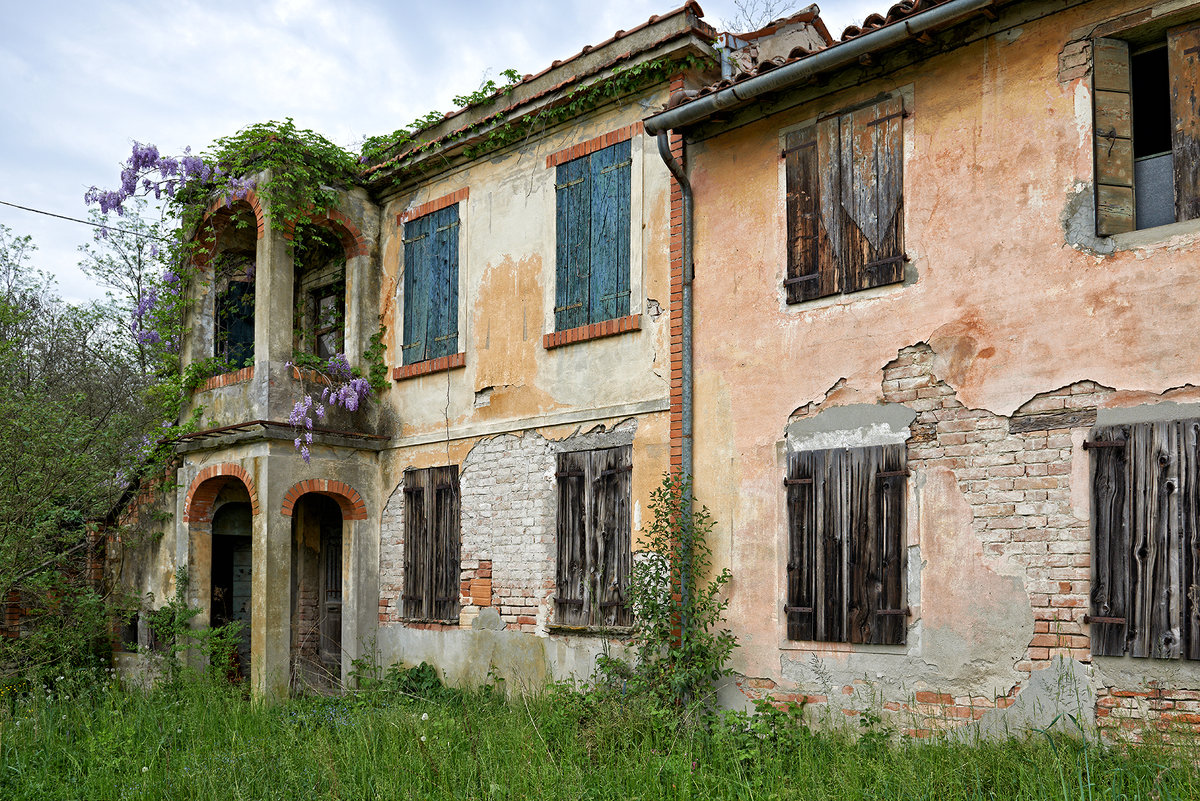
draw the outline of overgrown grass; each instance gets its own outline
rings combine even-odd
[[[812,733],[791,714],[715,716],[704,722],[612,697],[555,687],[536,697],[505,699],[502,693],[487,689],[465,693],[420,683],[335,698],[298,699],[274,706],[252,703],[234,689],[199,682],[151,691],[125,690],[114,680],[85,684],[65,680],[51,690],[12,690],[0,695],[0,797],[16,799],[323,799],[602,799],[1034,799],[1188,799],[1200,797],[1194,750],[1148,746],[1128,750],[1058,735],[970,745],[945,742],[893,743],[873,725],[857,738],[854,732]]]

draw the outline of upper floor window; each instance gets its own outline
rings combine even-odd
[[[796,452],[789,454],[786,479],[789,542],[785,612],[788,640],[886,644],[905,644],[907,631],[905,536],[906,453],[904,444]]]
[[[784,145],[787,203],[787,303],[794,303],[903,281],[905,257],[903,238],[903,100],[898,95],[883,101],[833,115],[786,135]]]
[[[1200,420],[1195,419],[1097,427],[1091,434],[1093,535],[1090,634],[1092,655],[1200,659],[1200,561],[1196,557],[1196,539],[1200,534]]]
[[[254,319],[255,303],[254,282],[243,274],[222,281],[225,285],[217,294],[215,304],[216,332],[214,356],[223,357],[234,370],[251,365],[254,359]]]
[[[555,328],[561,331],[628,315],[630,306],[630,188],[631,143],[626,140],[557,165],[556,180],[556,279]]]
[[[404,223],[404,314],[402,356],[404,365],[411,364],[458,353],[458,324],[459,210],[456,203]]]
[[[1200,94],[1200,22],[1170,29],[1165,39],[1136,46],[1122,39],[1100,38],[1093,41],[1093,83],[1097,235],[1106,236],[1200,217]]]

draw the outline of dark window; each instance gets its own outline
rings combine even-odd
[[[1092,457],[1093,572],[1091,592],[1090,638],[1092,655],[1200,659],[1200,493],[1200,419],[1099,427],[1093,430],[1090,446]]]
[[[1097,234],[1104,236],[1200,217],[1200,63],[1200,24],[1193,23],[1168,30],[1166,39],[1136,49],[1121,39],[1098,39],[1093,42],[1093,81]]]
[[[627,626],[632,624],[632,615],[625,602],[631,564],[631,445],[599,450],[559,454],[557,476],[558,499],[557,512],[555,616],[559,624],[577,626]]]
[[[459,218],[458,204],[436,211],[404,223],[404,321],[402,354],[404,364],[411,364],[457,353]]]
[[[409,470],[404,473],[404,576],[403,613],[406,618],[421,620],[456,621],[460,594],[460,511],[458,467],[452,466]]]
[[[629,313],[630,245],[630,180],[631,146],[628,140],[556,166],[556,287],[555,330],[565,330],[624,316]]]
[[[904,576],[906,567],[904,529],[907,468],[904,444],[789,453],[786,480],[789,532],[786,605],[787,639],[884,644],[906,643],[907,613]]]
[[[784,152],[787,195],[787,302],[792,303],[899,282],[904,279],[902,192],[904,104],[899,96],[881,102],[828,117],[785,136]]]
[[[225,290],[219,294],[216,300],[217,333],[215,355],[224,358],[236,369],[253,364],[254,356],[254,286],[252,282],[231,280]]]
[[[312,314],[313,352],[319,357],[326,359],[344,351],[345,290],[343,284],[337,283],[315,289],[310,296],[310,306]]]

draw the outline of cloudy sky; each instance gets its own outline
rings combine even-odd
[[[220,0],[156,2],[73,0],[0,0],[0,200],[74,217],[88,216],[81,195],[92,185],[115,189],[133,140],[155,144],[164,152],[177,152],[187,145],[200,152],[213,140],[251,123],[288,117],[348,148],[367,136],[390,132],[430,110],[451,111],[453,95],[468,93],[507,67],[530,73],[681,4],[682,0],[519,0],[507,2],[375,0]],[[0,205],[0,225],[35,238],[37,266],[57,275],[64,297],[79,299],[102,295],[77,268],[79,245],[91,239],[91,228]],[[885,11],[890,1],[826,0],[821,13],[833,35],[874,11]],[[736,0],[702,0],[706,21],[722,30],[737,19]],[[808,4],[776,1],[776,6],[795,8]]]

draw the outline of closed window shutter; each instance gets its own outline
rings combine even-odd
[[[815,571],[817,563],[816,552],[817,539],[815,513],[815,472],[818,462],[823,462],[815,452],[789,453],[785,482],[788,510],[789,532],[789,545],[787,569],[787,601],[785,607],[788,640],[815,640]]]
[[[1168,31],[1168,63],[1173,124],[1172,137],[1177,221],[1200,218],[1200,24],[1191,24]]]
[[[590,246],[591,259],[588,322],[597,322],[623,316],[629,311],[630,196],[630,176],[631,150],[629,140],[592,153],[586,160],[590,162],[591,201]]]
[[[433,514],[430,519],[433,526],[432,542],[434,546],[430,562],[432,599],[430,617],[439,620],[451,620],[457,617],[458,603],[460,595],[460,506],[458,472],[456,465],[430,469],[430,482],[433,494]]]
[[[556,330],[565,330],[587,324],[590,312],[589,279],[591,272],[591,239],[590,228],[592,192],[591,187],[590,159],[586,157],[559,164],[556,173],[556,287],[555,320]]]
[[[425,470],[409,470],[404,473],[404,521],[405,525],[403,610],[405,617],[423,619],[429,617],[426,605],[430,586],[427,566],[431,558],[433,545],[427,503],[430,473]]]
[[[431,255],[428,272],[429,306],[427,314],[426,357],[430,359],[457,353],[458,242],[459,226],[458,205],[454,204],[428,216],[431,239]]]
[[[427,351],[428,316],[430,301],[430,263],[432,252],[431,231],[431,216],[427,215],[406,223],[404,227],[404,328],[403,361],[405,365],[424,361],[429,357]]]
[[[568,625],[586,625],[588,596],[585,579],[589,567],[585,539],[587,507],[587,453],[561,453],[558,457],[557,484],[556,570],[556,621]]]
[[[1095,142],[1096,224],[1097,236],[1107,236],[1135,230],[1134,190],[1133,186],[1134,170],[1129,46],[1126,42],[1114,39],[1095,39],[1093,43],[1093,90]]]
[[[591,596],[597,600],[591,611],[591,623],[598,625],[631,625],[631,613],[624,602],[631,565],[631,530],[630,511],[631,447],[621,447],[592,452],[590,461],[593,493],[592,514],[593,521],[587,550],[594,554],[592,573],[588,576]]]
[[[904,273],[903,226],[902,204],[903,194],[903,102],[898,95],[871,107],[840,115],[840,144],[842,231],[840,246],[840,262],[844,291],[851,292],[902,281]]]
[[[865,614],[856,632],[852,627],[852,641],[875,644],[905,644],[907,629],[907,607],[904,596],[904,575],[906,560],[904,535],[906,488],[906,448],[902,443],[875,448],[861,449],[858,461],[860,479],[865,485],[851,490],[869,506],[865,511],[856,509],[851,519],[867,519],[861,538],[850,539],[859,546],[853,562],[851,585],[859,595],[859,605]]]
[[[906,484],[906,452],[904,444],[802,452],[789,454],[786,484],[789,522],[788,597],[786,608],[788,639],[877,644],[905,644],[907,628],[904,575],[906,567],[904,535]]]
[[[840,289],[836,280],[836,263],[829,235],[826,230],[821,212],[823,200],[817,141],[817,125],[787,134],[784,151],[787,193],[787,275],[785,281],[788,304],[837,293]],[[826,191],[836,192],[837,182],[832,187],[826,186]]]

